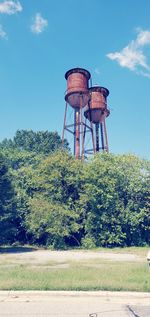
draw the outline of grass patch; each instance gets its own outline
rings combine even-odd
[[[57,267],[52,270],[51,267],[48,270],[43,267],[38,268],[38,266],[35,268],[37,269],[23,265],[16,267],[9,268],[8,266],[6,270],[0,268],[0,289],[3,290],[87,290],[112,290],[116,291],[120,290],[125,291],[137,291],[150,292],[150,274],[148,271],[146,264],[126,263],[99,262],[99,267],[86,266],[82,263],[75,263],[77,264],[70,263],[69,267],[65,269],[57,269]]]
[[[150,247],[147,246],[143,247],[127,247],[123,248],[119,247],[113,248],[98,248],[91,251],[97,251],[95,252],[100,251],[106,253],[112,253],[125,254],[129,253],[127,254],[134,254],[142,257],[146,256],[150,248]]]
[[[105,249],[91,250],[99,253],[99,251],[109,253],[119,253],[117,254],[128,253],[138,255],[138,260],[133,262],[129,261],[112,261],[98,258],[94,259],[74,261],[66,260],[58,261],[50,260],[40,263],[32,261],[32,250],[30,260],[28,257],[23,259],[19,257],[19,251],[14,253],[10,250],[5,252],[3,247],[0,256],[0,290],[76,290],[80,291],[82,290],[87,291],[92,290],[127,291],[133,291],[150,292],[150,274],[146,260],[146,255],[148,251],[148,247],[140,248],[134,248],[126,248],[122,249],[118,248],[112,249]],[[24,252],[28,252],[26,248]],[[88,252],[86,250],[82,252]]]

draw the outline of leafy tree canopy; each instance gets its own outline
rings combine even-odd
[[[8,171],[8,170],[5,159],[4,158],[0,152],[0,243],[10,242],[14,240],[15,238],[16,230],[16,226],[15,222],[16,218],[15,211],[15,196],[14,191],[12,186],[11,177]]]
[[[46,155],[60,148],[61,148],[62,144],[61,139],[57,132],[41,131],[34,132],[33,130],[17,130],[17,131],[13,139],[14,140],[9,139],[5,139],[1,142],[0,147],[3,149],[17,149],[23,151],[34,152],[39,154],[42,153]],[[64,146],[67,150],[68,148],[68,143],[66,139],[65,141]]]
[[[76,246],[90,247],[101,246],[111,247],[120,246],[142,245],[150,243],[150,162],[139,158],[133,155],[116,155],[104,153],[98,154],[92,158],[84,162],[75,159],[69,152],[60,148],[61,143],[60,138],[57,133],[43,132],[37,132],[21,130],[17,132],[13,140],[4,140],[0,145],[0,243],[12,242],[15,240],[24,243],[33,243],[60,248]]]

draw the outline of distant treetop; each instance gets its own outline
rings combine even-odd
[[[48,154],[60,148],[61,148],[62,142],[61,143],[61,138],[57,132],[41,131],[34,132],[33,130],[17,130],[15,135],[13,139],[5,139],[0,143],[0,147],[3,148],[8,148],[28,151],[30,152],[34,152],[38,154],[42,153],[44,154]],[[66,139],[64,145],[66,149],[69,149],[67,140]]]

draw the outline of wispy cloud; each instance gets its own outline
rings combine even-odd
[[[135,71],[138,74],[140,74],[146,77],[150,77],[150,66],[147,61],[147,58],[144,52],[144,49],[146,45],[150,45],[150,31],[148,30],[143,30],[138,28],[137,31],[137,35],[136,39],[131,41],[128,45],[121,50],[122,51],[107,54],[107,57],[112,60],[116,60],[121,67],[125,67],[131,70],[131,71]]]
[[[31,31],[34,33],[39,34],[43,32],[48,25],[48,21],[42,17],[40,13],[37,13],[33,21],[33,24],[31,26]]]
[[[7,39],[7,34],[4,30],[2,25],[0,25],[0,38],[4,38]]]
[[[12,0],[5,0],[4,2],[0,3],[0,13],[5,14],[12,15],[18,12],[21,12],[23,9],[19,1],[15,0],[14,1]]]

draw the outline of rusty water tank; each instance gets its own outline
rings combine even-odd
[[[108,108],[107,107],[107,97],[109,94],[109,90],[106,88],[99,86],[95,86],[90,88],[89,87],[90,99],[88,106],[86,106],[84,114],[87,119],[88,117],[88,120],[94,123],[102,122],[105,117],[109,116],[110,112]]]
[[[89,98],[89,89],[88,91],[89,85],[89,80],[91,76],[91,74],[86,70],[82,68],[73,68],[75,69],[70,69],[70,70],[66,72],[65,77],[67,81],[67,89],[65,95],[65,100],[74,108],[81,108],[85,106],[88,102]]]

